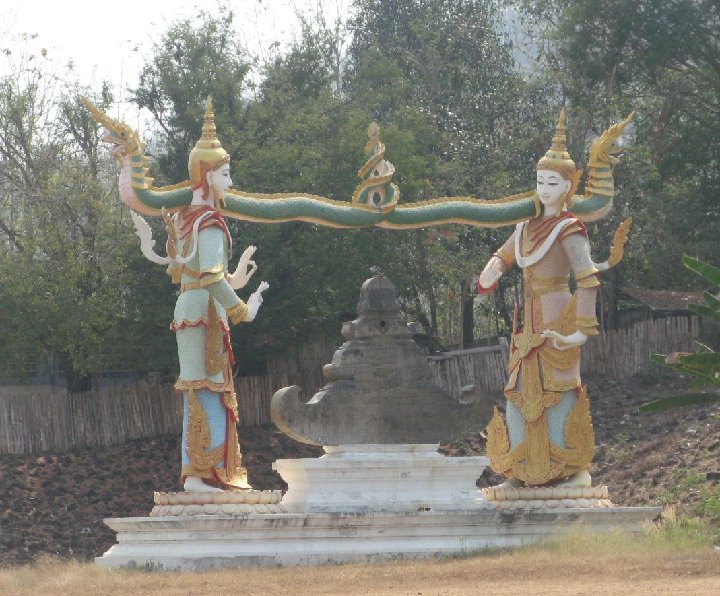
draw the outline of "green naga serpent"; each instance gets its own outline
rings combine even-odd
[[[221,210],[222,216],[245,221],[267,223],[303,221],[336,228],[357,228],[375,226],[390,229],[409,229],[448,224],[462,224],[480,227],[501,227],[532,219],[542,214],[542,206],[534,190],[495,200],[487,200],[470,197],[446,197],[399,205],[400,191],[392,181],[395,167],[384,158],[385,146],[380,140],[379,127],[374,122],[368,129],[369,140],[365,147],[366,162],[359,171],[360,183],[348,202],[302,193],[285,193],[263,194],[230,189],[226,192]],[[159,216],[166,212],[175,212],[189,205],[192,199],[192,186],[189,180],[170,186],[156,187],[148,174],[147,159],[144,153],[145,145],[129,126],[108,116],[87,100],[83,100],[86,107],[106,131],[105,140],[112,144],[121,168],[120,182],[121,198],[133,211],[146,215]],[[632,118],[632,113],[627,119],[608,128],[591,146],[584,195],[574,195],[569,203],[575,217],[583,221],[594,221],[606,215],[611,208],[614,192],[612,168],[619,160],[614,156],[621,150],[615,142]]]

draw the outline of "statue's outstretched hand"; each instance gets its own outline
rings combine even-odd
[[[541,337],[549,338],[553,347],[558,350],[563,351],[574,347],[578,347],[586,343],[588,336],[580,330],[576,331],[572,334],[568,335],[564,335],[552,330],[545,330],[540,333]]]
[[[634,118],[635,112],[633,111],[628,117],[620,122],[613,125],[602,133],[599,138],[594,141],[590,148],[588,166],[600,167],[617,164],[620,160],[615,155],[623,150],[616,143],[620,136],[627,126]]]
[[[269,288],[269,284],[265,281],[262,281],[255,292],[252,293],[247,302],[248,310],[245,318],[245,322],[250,322],[254,320],[263,301],[262,293]]]
[[[477,279],[477,289],[479,293],[487,292],[495,288],[498,281],[504,272],[503,261],[495,255],[488,262],[484,269]]]
[[[251,259],[258,247],[250,245],[246,248],[239,260],[235,272],[229,277],[228,281],[231,287],[235,290],[245,287],[250,279],[257,269],[256,263]]]

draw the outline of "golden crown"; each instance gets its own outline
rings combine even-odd
[[[196,188],[202,182],[203,171],[211,171],[230,161],[230,156],[222,147],[216,133],[215,118],[213,108],[212,98],[208,96],[205,111],[201,137],[190,153],[188,163],[189,176],[192,188]]]
[[[566,145],[566,118],[564,107],[561,111],[557,125],[555,134],[552,140],[552,146],[539,161],[536,170],[544,169],[556,171],[564,175],[564,177],[569,178],[571,173],[575,171],[576,167],[567,150]]]

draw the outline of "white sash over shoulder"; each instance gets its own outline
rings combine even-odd
[[[525,256],[521,255],[520,244],[521,237],[526,222],[517,223],[514,244],[515,251],[515,255],[518,266],[525,268],[533,265],[540,261],[546,254],[564,228],[573,223],[579,221],[575,218],[566,218],[557,223],[542,245],[535,250],[532,254]]]

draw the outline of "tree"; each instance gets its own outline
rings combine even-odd
[[[129,254],[135,249],[128,218],[118,206],[114,169],[109,156],[99,149],[100,137],[87,112],[79,106],[77,97],[80,92],[72,83],[62,84],[46,69],[40,56],[18,60],[8,56],[11,74],[0,83],[0,214],[3,249],[0,265],[4,281],[0,293],[3,310],[1,338],[4,357],[2,367],[4,375],[36,367],[43,353],[55,357],[63,367],[69,389],[86,388],[91,374],[101,370],[166,364],[155,356],[152,341],[144,342],[147,352],[142,358],[135,357],[129,338],[140,336],[140,329],[147,327],[147,320],[130,317],[134,302],[127,294]],[[100,104],[112,101],[106,88],[97,99]]]
[[[245,97],[248,85],[245,79],[251,67],[233,28],[235,13],[224,5],[218,5],[217,17],[203,10],[196,19],[179,20],[172,23],[155,46],[152,58],[141,71],[138,86],[132,92],[132,99],[137,106],[149,110],[153,117],[159,133],[154,141],[158,148],[158,174],[165,183],[178,182],[187,178],[186,164],[187,156],[200,134],[205,99],[209,95],[213,97],[217,128],[222,131],[226,149],[232,154],[241,149],[236,138],[241,130],[247,104]]]
[[[403,201],[445,196],[478,196],[494,199],[527,189],[533,178],[532,170],[538,156],[535,120],[546,112],[541,86],[522,79],[514,66],[511,44],[501,32],[504,24],[500,3],[465,0],[434,0],[430,2],[361,0],[355,2],[356,15],[352,21],[354,36],[350,49],[350,70],[346,88],[356,104],[365,105],[381,123],[395,125],[416,135],[421,154],[429,163],[419,178],[412,178],[413,172],[398,168],[407,189]],[[424,293],[423,302],[434,306],[441,303],[440,295],[448,297],[445,302],[460,301],[461,332],[454,339],[466,347],[472,346],[474,331],[473,278],[495,248],[501,243],[508,232],[455,227],[452,232],[444,231],[426,238],[435,244],[426,248],[424,241],[414,246],[429,252],[420,260],[439,273],[430,281],[427,270],[416,272]],[[515,278],[503,281],[503,294],[507,283]]]

